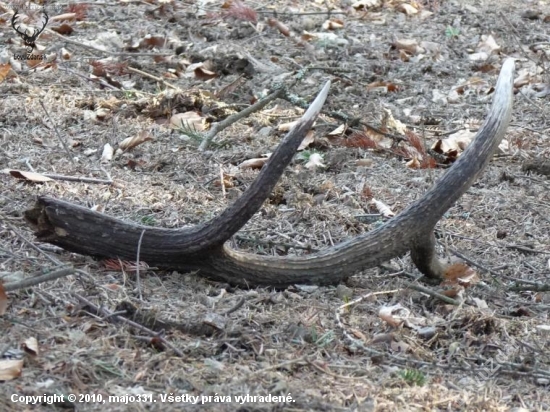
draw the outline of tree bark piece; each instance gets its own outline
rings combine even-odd
[[[276,178],[267,192],[255,187],[250,195],[245,194],[217,218],[206,225],[185,232],[146,228],[140,254],[150,265],[184,271],[199,270],[199,274],[236,285],[285,287],[295,283],[334,284],[360,271],[411,251],[413,260],[422,273],[433,278],[441,278],[443,269],[435,253],[434,227],[444,214],[468,189],[484,170],[504,135],[511,117],[513,94],[514,60],[508,58],[504,63],[496,86],[493,104],[485,122],[468,148],[445,174],[423,196],[381,227],[319,252],[301,256],[260,256],[235,250],[222,243],[245,223],[259,207],[275,183]],[[37,229],[37,239],[52,243],[71,251],[103,257],[131,259],[135,256],[139,235],[143,229],[62,201],[42,197],[26,215],[28,219]],[[297,148],[298,140],[285,164],[277,164],[277,179]],[[263,196],[254,209],[248,209],[244,198],[257,201]],[[223,231],[210,223],[214,221],[225,223]],[[227,217],[238,220],[238,224],[228,225]],[[261,173],[272,173],[267,166]],[[261,174],[251,188],[261,179]],[[194,236],[196,243],[189,242]]]

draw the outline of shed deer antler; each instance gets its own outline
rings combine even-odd
[[[512,111],[514,63],[512,59],[507,59],[503,65],[495,91],[493,104],[485,122],[467,149],[447,172],[428,192],[398,215],[379,228],[322,251],[310,255],[276,257],[255,255],[234,250],[223,243],[238,230],[259,208],[272,189],[319,112],[328,92],[329,84],[325,86],[296,127],[286,136],[256,180],[238,200],[215,219],[193,228],[174,230],[149,228],[130,224],[63,201],[40,196],[34,208],[25,212],[26,219],[36,230],[36,238],[78,253],[102,257],[135,258],[140,234],[145,229],[139,256],[151,265],[183,271],[194,270],[210,278],[224,280],[237,285],[283,287],[297,283],[333,284],[360,271],[410,251],[412,259],[422,273],[430,277],[441,277],[443,269],[435,253],[434,227],[446,211],[472,184],[484,170],[503,137],[509,123]]]

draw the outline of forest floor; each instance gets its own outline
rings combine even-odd
[[[26,48],[10,24],[14,9],[19,9],[16,27],[41,27],[42,10],[0,0],[0,256],[0,274],[5,285],[70,265],[72,275],[0,295],[0,398],[0,410],[99,410],[104,400],[109,410],[346,411],[550,411],[550,241],[550,182],[538,162],[549,157],[550,80],[546,70],[550,49],[550,7],[516,1],[300,1],[296,0],[252,1],[107,0],[100,3],[47,4],[48,24],[32,52],[45,60],[20,59]],[[139,283],[133,262],[100,261],[37,242],[23,215],[41,194],[59,198],[132,222],[155,227],[179,228],[204,222],[228,207],[258,175],[258,169],[242,163],[252,159],[257,166],[273,149],[327,80],[332,82],[329,99],[312,132],[263,207],[230,241],[233,248],[265,255],[305,254],[328,247],[382,225],[386,219],[373,198],[397,214],[419,197],[443,174],[486,117],[501,64],[507,56],[517,58],[513,118],[501,148],[479,180],[445,215],[437,226],[438,252],[472,277],[466,283],[446,286],[460,304],[456,307],[409,286],[420,275],[407,255],[356,275],[337,287],[295,285],[284,290],[238,288],[205,279],[198,274],[167,272],[141,265]],[[261,99],[283,83],[296,99],[279,99],[219,133],[205,152],[197,148],[209,127]],[[65,395],[66,403],[25,405],[18,396]],[[125,404],[108,397],[130,395],[146,402]],[[124,323],[116,315],[129,316],[146,329]],[[42,178],[45,174],[77,177],[76,181]],[[238,396],[260,396],[241,403]],[[345,123],[335,112],[356,120]]]

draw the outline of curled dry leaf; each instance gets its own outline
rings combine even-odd
[[[420,46],[416,40],[412,39],[398,39],[394,41],[393,45],[396,49],[401,50],[403,50],[413,55],[425,53],[425,50],[421,47]]]
[[[406,3],[401,3],[403,4],[398,5],[396,9],[398,11],[403,13],[407,15],[414,15],[418,13],[418,9],[410,4]]]
[[[6,312],[8,305],[9,301],[2,282],[0,280],[0,316],[3,316]]]
[[[261,169],[265,163],[266,163],[269,158],[269,156],[266,157],[250,159],[244,161],[240,164],[237,166],[241,169]]]
[[[111,161],[113,157],[114,151],[113,147],[108,143],[106,143],[103,148],[102,154],[101,157],[101,163],[107,163]]]
[[[445,279],[442,285],[457,285],[465,287],[469,287],[479,283],[480,279],[479,275],[471,268],[467,265],[463,263],[456,263],[451,265],[446,268],[443,275]]]
[[[348,40],[342,37],[340,37],[336,34],[331,32],[312,32],[304,31],[302,35],[301,34],[301,39],[305,41],[313,41],[327,45],[334,46],[345,46],[349,44]]]
[[[385,306],[380,309],[378,314],[381,319],[393,327],[398,327],[403,323],[405,318],[409,317],[410,311],[406,308],[400,304],[390,306]]]
[[[482,35],[481,40],[477,46],[477,50],[475,50],[479,53],[486,53],[488,56],[500,50],[501,47],[498,45],[492,35]]]
[[[141,130],[137,136],[127,138],[122,141],[119,145],[119,149],[126,151],[131,149],[145,142],[154,140],[150,133],[146,130]]]
[[[373,8],[380,6],[380,0],[359,0],[352,4],[352,7],[357,10],[365,10]]]
[[[342,124],[335,129],[328,133],[328,136],[342,136],[345,132],[347,130],[347,126],[346,124]]]
[[[4,173],[8,173],[14,177],[16,178],[23,179],[30,182],[42,183],[45,182],[52,181],[52,179],[38,173],[32,172],[4,169],[6,170],[3,170]]]
[[[403,341],[402,340],[398,340],[396,341],[392,341],[390,344],[391,349],[395,352],[402,353],[404,353],[408,351],[409,347],[409,345]]]
[[[388,129],[402,135],[406,133],[407,129],[406,125],[399,121],[394,118],[392,113],[390,109],[383,108],[383,115],[381,123],[384,129]]]
[[[417,169],[421,167],[421,163],[420,162],[416,156],[414,156],[411,160],[406,163],[406,166],[410,168]]]
[[[318,167],[322,168],[326,167],[324,163],[323,162],[323,158],[321,154],[317,153],[312,153],[309,157],[308,161],[305,165],[306,168],[310,169],[314,169]]]
[[[445,155],[447,159],[447,161],[452,162],[465,150],[475,136],[475,133],[468,130],[461,130],[450,135],[445,139],[438,139],[430,148],[437,153]],[[499,151],[502,153],[507,153],[509,149],[509,145],[507,140],[502,140],[498,147]]]
[[[315,133],[311,130],[309,130],[304,138],[301,143],[297,150],[298,151],[304,150],[305,149],[311,144],[314,142]]]
[[[291,33],[289,28],[278,20],[274,18],[269,18],[268,21],[268,25],[277,29],[282,34],[287,37],[289,37]]]
[[[38,356],[39,354],[38,340],[34,337],[31,337],[27,339],[21,344],[21,346],[24,351],[32,356]]]
[[[16,71],[12,70],[12,66],[8,63],[4,64],[0,64],[0,83],[4,81],[4,80],[8,78],[17,77]]]
[[[188,111],[190,112],[180,113],[174,114],[170,119],[170,124],[172,128],[176,129],[180,128],[185,129],[189,129],[194,130],[200,132],[206,130],[205,123],[205,118],[198,113],[194,111]]]
[[[297,121],[292,121],[294,122],[289,122],[280,124],[278,127],[278,131],[285,132],[287,132],[299,122]]]
[[[343,20],[339,19],[331,19],[325,21],[322,26],[324,30],[336,30],[340,29],[344,27],[344,23]]]
[[[50,29],[61,35],[68,35],[72,34],[74,30],[71,25],[67,24],[69,23],[64,23],[59,26],[55,27],[53,27]]]
[[[75,21],[77,16],[76,13],[66,13],[54,16],[50,19],[50,22],[59,21]]]
[[[70,60],[72,56],[72,54],[65,48],[61,48],[60,50],[60,54],[63,60]]]
[[[214,78],[218,75],[216,73],[208,69],[203,66],[199,66],[194,69],[194,71],[195,77],[201,80],[209,80]]]
[[[99,108],[95,111],[96,117],[96,119],[100,120],[104,120],[110,113],[110,110],[106,108]]]
[[[20,376],[22,372],[23,360],[0,360],[0,381],[9,381],[14,379]]]
[[[390,218],[395,216],[395,213],[386,205],[382,202],[374,198],[370,201],[370,204],[374,206],[379,212],[382,216],[386,218]]]

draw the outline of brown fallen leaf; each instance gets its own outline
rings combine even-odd
[[[38,173],[33,172],[14,170],[10,170],[6,169],[5,168],[4,173],[8,173],[14,177],[17,178],[26,180],[32,182],[41,183],[45,182],[52,181],[52,179]]]
[[[304,138],[301,143],[297,150],[298,151],[300,151],[306,149],[310,144],[314,142],[314,137],[315,135],[313,131],[311,130],[309,130]]]
[[[237,166],[241,169],[261,169],[267,161],[269,157],[265,157],[263,158],[259,158],[249,159],[244,161],[240,164]]]
[[[130,137],[123,140],[119,145],[119,149],[124,150],[122,151],[127,151],[145,142],[154,140],[150,132],[146,130],[141,130],[137,136]]]
[[[205,124],[205,118],[198,113],[194,111],[189,111],[187,112],[174,114],[170,119],[170,124],[172,128],[176,129],[180,128],[185,129],[189,129],[197,131],[203,131],[206,129]]]
[[[0,316],[3,316],[6,312],[9,302],[8,298],[6,293],[2,282],[0,282]]]
[[[39,354],[38,340],[34,337],[30,337],[25,340],[21,345],[22,349],[27,353],[32,356],[38,356]]]
[[[12,380],[20,376],[21,376],[23,364],[23,360],[0,360],[0,381],[7,381]]]

